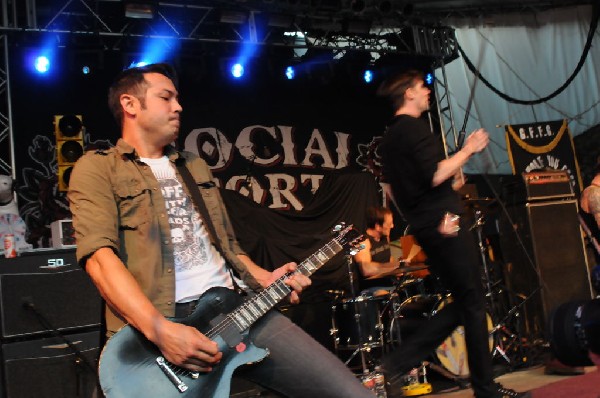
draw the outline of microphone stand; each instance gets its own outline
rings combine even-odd
[[[61,340],[70,348],[72,352],[77,358],[75,362],[77,369],[86,369],[94,375],[95,383],[100,392],[101,388],[97,374],[96,368],[71,341],[66,338],[64,334],[59,331],[39,309],[38,309],[30,298],[24,298],[23,307],[25,309],[32,312],[41,326],[48,331],[54,336]],[[81,376],[78,371],[78,397],[83,397],[83,384],[81,381]]]

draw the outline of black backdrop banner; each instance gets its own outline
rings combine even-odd
[[[308,204],[300,212],[275,210],[259,205],[234,191],[225,189],[221,190],[225,203],[230,214],[235,232],[241,245],[256,262],[267,269],[273,269],[291,261],[299,263],[332,238],[332,228],[341,222],[353,225],[361,234],[366,228],[366,207],[380,204],[379,186],[372,174],[365,172],[356,173],[342,171],[328,174],[324,179],[322,185]],[[321,300],[326,289],[338,289],[350,293],[348,269],[344,253],[340,253],[311,276],[312,285],[303,292],[302,301],[308,303]]]
[[[514,175],[532,171],[552,169],[566,171],[569,175],[574,192],[580,192],[582,185],[580,173],[573,142],[566,119],[546,122],[506,126],[506,138],[508,153]]]
[[[251,76],[246,81],[233,81],[219,74],[199,76],[191,65],[179,65],[180,99],[183,108],[179,147],[197,153],[207,161],[220,187],[238,192],[264,207],[276,210],[301,211],[311,200],[330,173],[367,171],[378,178],[380,166],[375,147],[392,113],[387,101],[375,95],[376,86],[346,77],[290,81],[267,75]],[[15,146],[18,150],[16,159],[18,204],[21,216],[28,226],[31,244],[49,246],[49,226],[53,221],[71,217],[65,195],[57,189],[57,163],[53,121],[55,115],[76,114],[82,116],[85,132],[84,138],[86,149],[115,144],[119,136],[119,129],[109,112],[106,103],[107,87],[122,67],[121,54],[105,54],[103,67],[86,76],[69,68],[53,76],[33,76],[21,67],[23,60],[17,52],[10,58]]]

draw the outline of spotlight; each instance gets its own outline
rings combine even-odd
[[[237,79],[241,78],[244,74],[244,66],[240,63],[234,63],[231,67],[230,71],[232,76]]]
[[[131,63],[127,69],[131,68],[142,67],[148,65],[149,63],[145,61],[138,61],[140,62],[133,61],[135,62],[131,62]]]
[[[35,59],[34,64],[35,70],[40,73],[45,73],[49,71],[50,67],[50,60],[45,56],[39,56]]]
[[[427,85],[431,85],[434,81],[435,79],[432,73],[427,73],[425,77],[425,81]]]
[[[124,2],[125,15],[127,18],[138,19],[153,19],[156,12],[156,1],[127,0]]]
[[[365,70],[363,77],[365,82],[368,83],[372,83],[374,78],[374,75],[372,70]]]
[[[91,70],[89,66],[88,67],[87,65],[82,67],[82,72],[85,76],[86,75],[90,74]]]
[[[296,74],[295,68],[292,66],[287,66],[287,67],[285,70],[285,75],[288,80],[292,80],[295,78]]]

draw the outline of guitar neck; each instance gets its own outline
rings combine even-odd
[[[236,324],[240,332],[246,330],[257,320],[287,296],[291,292],[291,288],[283,282],[292,275],[288,273],[282,277],[256,295],[254,296],[228,315],[228,318]],[[341,251],[343,247],[337,239],[333,239],[316,252],[299,264],[294,274],[301,274],[307,276],[311,275],[334,256]]]

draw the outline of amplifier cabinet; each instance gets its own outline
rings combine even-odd
[[[0,398],[92,398],[96,389],[96,372],[101,340],[101,332],[97,330],[83,333],[64,334],[63,338],[57,337],[52,337],[1,344],[2,362],[2,385],[0,389]]]
[[[85,271],[77,265],[74,248],[73,249],[51,250],[33,251],[14,258],[2,258],[0,262],[0,338],[4,340],[40,337],[51,334],[51,329],[56,329],[62,332],[74,331],[83,327],[100,327],[102,318],[102,300],[95,286]]]
[[[500,221],[501,243],[502,253],[506,267],[506,280],[509,291],[516,297],[516,305],[524,299],[528,298],[523,308],[526,331],[531,335],[540,337],[545,334],[546,323],[551,313],[561,304],[575,300],[587,300],[593,298],[582,232],[579,222],[577,200],[572,200],[528,203],[520,206],[511,206],[507,208],[510,220],[504,215]]]

